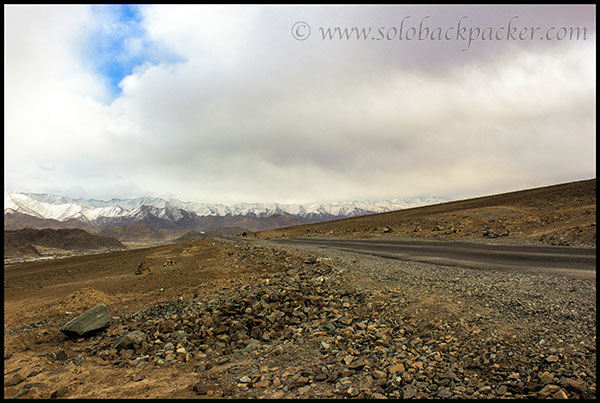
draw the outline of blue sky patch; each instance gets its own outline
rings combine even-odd
[[[105,78],[112,94],[113,99],[121,95],[121,89],[118,85],[124,77],[131,74],[136,67],[148,63],[155,65],[162,63],[176,63],[184,60],[169,50],[149,40],[142,24],[142,14],[138,5],[107,5],[105,6],[92,6],[92,12],[97,22],[88,35],[84,51],[86,62],[90,64],[93,70]]]

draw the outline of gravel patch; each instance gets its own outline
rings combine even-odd
[[[302,245],[288,248],[300,252],[317,254],[331,258],[336,268],[344,273],[345,280],[359,290],[371,290],[389,306],[401,307],[404,316],[419,337],[429,337],[435,347],[445,342],[444,350],[451,353],[452,362],[467,371],[480,387],[465,390],[461,395],[472,397],[509,397],[522,394],[529,397],[540,397],[539,392],[550,378],[559,386],[573,379],[586,385],[586,391],[578,396],[571,390],[565,390],[570,397],[595,397],[596,347],[596,285],[594,280],[585,280],[559,275],[488,271],[404,261],[330,249],[317,248]]]

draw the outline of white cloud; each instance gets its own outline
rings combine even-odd
[[[324,21],[335,18],[377,22],[380,10],[369,15],[369,9],[349,10],[287,7],[198,7],[167,6],[141,8],[147,38],[133,37],[126,46],[133,56],[147,39],[182,57],[180,62],[141,66],[121,82],[122,94],[109,105],[103,78],[86,71],[78,53],[80,36],[93,22],[85,7],[51,9],[10,7],[6,8],[5,101],[5,184],[10,189],[102,198],[152,195],[207,202],[297,202],[395,198],[425,195],[462,197],[595,177],[595,39],[547,46],[497,44],[496,52],[446,54],[434,69],[427,65],[434,56],[427,44],[420,44],[420,62],[404,61],[390,44],[299,42],[292,39],[288,31],[295,20]]]

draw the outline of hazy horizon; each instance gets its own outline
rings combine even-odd
[[[50,195],[66,197],[75,200],[81,199],[91,201],[108,202],[114,199],[130,200],[140,198],[157,198],[169,201],[174,200],[202,204],[227,205],[231,206],[237,204],[278,204],[283,205],[300,204],[305,205],[328,204],[342,203],[361,202],[372,202],[372,203],[388,201],[398,199],[420,199],[433,198],[448,199],[448,202],[495,195],[526,190],[534,188],[528,188],[510,189],[496,193],[467,195],[462,197],[453,199],[445,196],[431,195],[420,195],[409,198],[398,197],[389,199],[359,199],[314,201],[310,201],[302,203],[282,203],[277,201],[263,202],[250,202],[228,203],[207,203],[202,201],[177,199],[158,196],[142,196],[130,198],[112,197],[104,199],[74,197],[60,194],[32,192],[15,192],[9,189],[5,189],[5,193],[18,193],[40,195]],[[590,178],[578,179],[573,181],[549,184],[533,187],[536,188],[554,186],[574,182],[586,181],[596,179],[595,176]]]

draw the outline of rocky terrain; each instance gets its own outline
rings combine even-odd
[[[305,247],[275,247],[267,241],[230,241],[209,239],[157,247],[5,267],[4,398],[383,398],[596,398],[596,279],[579,279],[566,276],[484,271],[386,259],[347,252],[316,250]],[[59,330],[65,323],[100,303],[106,305],[111,316],[108,326],[80,337],[70,337]]]
[[[249,234],[250,237],[265,238],[310,236],[356,238],[381,237],[392,237],[407,239],[461,240],[489,242],[587,247],[596,247],[596,178],[587,180],[527,190],[384,213],[315,224],[276,229]]]

